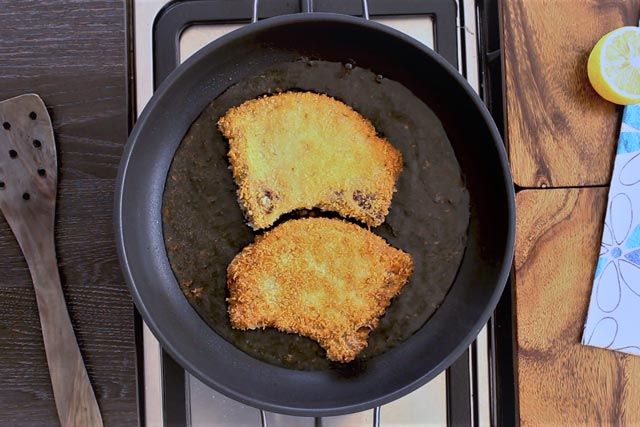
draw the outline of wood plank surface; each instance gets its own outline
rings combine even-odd
[[[503,43],[505,78],[506,139],[515,183],[525,188],[607,185],[610,175],[613,156],[615,149],[621,109],[599,97],[588,81],[586,67],[588,55],[598,39],[607,32],[624,25],[637,25],[640,8],[640,0],[614,0],[610,1],[584,0],[504,0],[503,5]]]
[[[517,193],[518,224],[515,259],[515,291],[517,327],[517,364],[519,413],[521,426],[599,425],[638,425],[640,421],[640,357],[581,345],[580,341],[591,291],[592,279],[598,255],[608,188],[530,190]]]
[[[51,116],[58,148],[59,180],[55,230],[56,246],[63,289],[81,352],[107,426],[132,426],[138,423],[133,309],[129,293],[122,279],[115,248],[113,225],[113,193],[118,161],[128,134],[125,10],[124,0],[0,0],[0,100],[30,92],[41,94]],[[57,426],[58,421],[49,378],[32,281],[23,256],[4,219],[0,214],[0,370],[0,426]]]

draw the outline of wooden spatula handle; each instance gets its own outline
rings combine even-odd
[[[98,405],[85,368],[72,326],[61,287],[53,239],[40,239],[38,246],[30,248],[30,254],[23,250],[28,263],[34,285],[48,365],[58,414],[63,427],[87,426],[91,427],[103,425]]]
[[[57,187],[57,157],[52,125],[45,105],[41,98],[34,94],[27,94],[0,102],[0,122],[4,123],[0,131],[0,180],[0,209],[16,238],[27,261],[34,285],[45,348],[56,406],[62,427],[99,427],[103,425],[99,409],[77,344],[61,287],[54,243],[54,224]]]

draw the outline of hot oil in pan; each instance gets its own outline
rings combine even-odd
[[[254,234],[245,223],[236,198],[236,190],[227,159],[228,144],[217,129],[216,122],[230,108],[258,96],[290,90],[309,91],[328,94],[346,103],[372,122],[378,132],[402,152],[404,165],[386,222],[372,231],[386,239],[390,244],[411,254],[415,265],[413,275],[401,294],[395,298],[377,328],[369,337],[369,345],[354,364],[383,353],[406,339],[421,328],[442,302],[455,277],[464,251],[469,217],[469,199],[456,158],[440,121],[427,106],[402,85],[350,64],[302,60],[297,62],[276,65],[231,87],[211,103],[194,122],[177,151],[170,169],[163,201],[163,217],[164,235],[170,263],[184,293],[201,317],[221,336],[250,355],[276,365],[305,370],[326,369],[332,365],[318,344],[307,338],[270,329],[255,331],[239,331],[231,328],[227,312],[226,268],[235,255],[254,239]]]

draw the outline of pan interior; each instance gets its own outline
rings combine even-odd
[[[253,241],[255,235],[245,223],[236,198],[236,190],[227,159],[228,144],[217,129],[216,122],[229,108],[262,95],[294,90],[324,93],[343,101],[371,121],[377,131],[403,153],[404,165],[385,224],[372,230],[394,246],[411,254],[415,267],[413,275],[400,296],[395,298],[354,366],[387,351],[405,340],[421,328],[442,303],[454,280],[464,253],[469,222],[469,198],[456,157],[441,122],[431,109],[403,85],[354,64],[303,59],[272,65],[230,87],[207,106],[191,126],[176,152],[170,168],[163,198],[163,232],[170,264],[183,293],[197,312],[216,333],[251,356],[274,365],[301,370],[324,370],[332,367],[317,343],[307,338],[270,329],[255,331],[239,331],[231,328],[227,312],[226,266],[242,248]]]

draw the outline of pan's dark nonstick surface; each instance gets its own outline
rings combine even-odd
[[[469,197],[453,150],[439,119],[425,104],[402,85],[353,64],[303,59],[273,66],[232,86],[207,106],[188,131],[176,153],[170,169],[163,200],[163,228],[170,263],[183,292],[203,319],[221,336],[250,355],[275,365],[302,370],[329,369],[331,365],[318,344],[307,338],[274,330],[242,331],[232,329],[227,315],[226,266],[242,248],[253,241],[254,234],[244,222],[236,197],[236,190],[227,159],[228,144],[217,129],[216,122],[231,107],[258,96],[290,90],[302,90],[328,94],[348,104],[372,122],[376,129],[403,153],[404,164],[386,223],[372,231],[386,239],[390,244],[411,254],[414,261],[414,273],[400,296],[396,298],[369,339],[369,346],[359,357],[361,361],[383,353],[406,339],[422,327],[444,299],[454,279],[463,255],[469,218]]]
[[[155,92],[132,131],[122,156],[115,193],[115,220],[117,247],[125,279],[141,316],[167,352],[189,372],[213,388],[238,401],[267,410],[303,416],[330,416],[363,410],[392,401],[422,386],[455,361],[477,336],[495,308],[509,274],[513,253],[515,226],[514,190],[504,147],[495,124],[479,98],[454,68],[431,50],[410,37],[380,24],[346,16],[316,13],[271,18],[241,28],[209,44],[172,72]],[[442,303],[424,326],[392,349],[345,369],[288,370],[248,355],[215,332],[193,308],[184,295],[170,266],[163,232],[162,215],[163,199],[172,161],[188,130],[209,103],[230,87],[279,64],[293,62],[302,57],[335,62],[354,59],[358,65],[401,83],[433,110],[442,123],[465,178],[470,210],[466,247],[456,276]],[[220,208],[214,205],[200,215],[216,215]],[[367,116],[365,105],[353,105]],[[393,205],[391,215],[402,212]],[[233,196],[233,187],[225,189]],[[222,151],[217,161],[227,155]]]

